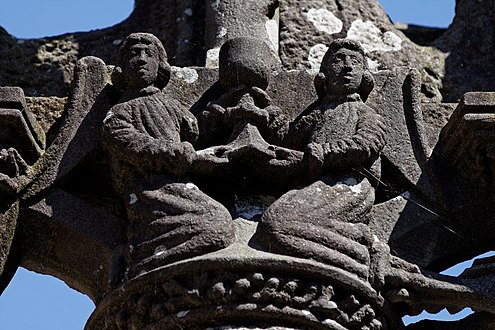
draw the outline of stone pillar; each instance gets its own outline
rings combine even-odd
[[[260,1],[252,0],[206,0],[205,17],[205,45],[207,52],[206,67],[214,67],[218,66],[218,54],[220,46],[227,40],[237,37],[252,37],[261,39],[271,46],[274,52],[278,53],[278,1],[272,0],[264,0]]]

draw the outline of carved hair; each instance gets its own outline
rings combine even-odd
[[[123,76],[122,68],[127,60],[126,54],[133,45],[140,43],[154,45],[156,48],[159,61],[158,76],[153,85],[161,89],[167,85],[170,79],[171,71],[166,51],[161,41],[157,37],[152,34],[146,33],[132,33],[123,42],[119,49],[117,57],[117,65],[112,76],[113,84],[125,91],[126,87],[125,80]]]
[[[357,92],[361,97],[364,102],[370,93],[374,86],[374,78],[369,70],[364,51],[364,50],[359,42],[349,39],[335,39],[330,45],[322,60],[319,73],[317,75],[314,80],[315,89],[319,97],[323,97],[327,93],[326,86],[326,78],[329,74],[326,70],[328,62],[332,60],[335,53],[339,50],[343,48],[358,52],[362,55],[363,61],[362,63],[365,69],[360,86]]]

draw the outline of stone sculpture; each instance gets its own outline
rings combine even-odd
[[[35,166],[36,161],[43,155],[45,146],[45,136],[38,123],[27,106],[22,89],[13,87],[1,87],[0,92],[0,121],[2,125],[0,136],[0,255],[0,275],[4,275],[0,279],[0,293],[5,287],[18,266],[18,260],[9,262],[9,253],[13,240],[19,214],[19,200],[21,193],[31,181],[36,173]]]
[[[125,203],[129,222],[128,232],[130,261],[129,277],[133,277],[144,271],[182,259],[188,258],[223,248],[232,242],[233,234],[231,218],[227,210],[220,204],[203,193],[186,178],[195,157],[195,151],[192,145],[196,139],[198,134],[196,119],[173,98],[164,96],[160,90],[168,83],[170,72],[165,51],[160,41],[150,34],[130,34],[123,43],[119,51],[118,61],[119,67],[113,76],[123,90],[123,95],[120,101],[110,109],[104,121],[103,132],[103,142],[111,157],[113,179],[115,190]]]
[[[276,135],[288,121],[281,109],[272,103],[270,98],[265,91],[268,86],[271,73],[277,68],[277,59],[266,43],[258,39],[244,37],[231,39],[222,45],[219,56],[219,82],[224,92],[219,98],[210,102],[206,110],[202,113],[203,121],[202,134],[209,135],[208,144],[213,145],[226,144],[233,141],[245,127],[248,124],[256,126],[265,140],[274,144],[281,144],[281,136]]]
[[[459,1],[455,23],[428,48],[418,46],[391,24],[374,0],[274,1],[138,1],[130,18],[117,27],[102,31],[20,42],[0,31],[1,53],[11,52],[31,60],[13,63],[11,53],[0,61],[16,69],[0,71],[0,81],[25,87],[26,99],[19,88],[0,88],[0,285],[3,289],[17,266],[55,276],[87,295],[98,305],[85,327],[89,329],[240,329],[248,327],[262,329],[487,329],[494,328],[493,257],[480,260],[458,277],[439,275],[440,270],[493,248],[494,212],[493,114],[495,110],[495,94],[486,92],[467,92],[458,103],[438,103],[442,99],[456,102],[467,89],[489,90],[491,54],[481,32],[466,45],[457,45],[460,36],[486,25],[484,19],[468,20],[473,16],[487,17],[492,10],[481,4],[465,15],[474,0]],[[464,320],[450,323],[425,321],[405,327],[401,316],[446,308],[456,312],[467,305],[478,312]],[[43,124],[48,142],[30,118],[28,108],[34,111]],[[468,51],[478,43],[482,55],[473,60]],[[135,31],[153,31],[165,45],[167,53],[157,38],[144,33],[125,35]],[[66,95],[74,71],[69,99],[53,97]],[[197,65],[201,67],[169,67],[173,65]],[[471,74],[483,66],[483,75]],[[50,117],[55,113],[62,113],[60,120]]]
[[[296,118],[286,136],[287,143],[295,149],[304,151],[305,173],[312,182],[306,187],[290,191],[278,199],[263,215],[258,231],[260,243],[268,246],[269,251],[311,258],[332,264],[355,273],[366,280],[376,275],[381,278],[377,280],[383,282],[383,275],[377,275],[384,269],[382,252],[378,252],[378,241],[367,225],[369,212],[374,202],[374,184],[379,178],[379,154],[385,143],[386,128],[380,116],[372,109],[363,103],[362,99],[371,89],[373,81],[368,71],[363,49],[358,43],[347,40],[336,40],[330,46],[322,62],[320,72],[315,79],[316,87],[320,94],[319,100]]]
[[[287,131],[290,119],[286,111],[274,104],[266,91],[273,73],[277,68],[279,63],[269,46],[261,40],[248,37],[230,39],[223,44],[220,50],[219,71],[219,84],[221,88],[221,95],[208,103],[205,109],[197,114],[200,127],[200,143],[205,149],[200,152],[210,163],[218,165],[217,173],[221,167],[223,176],[226,170],[231,174],[227,186],[235,186],[232,182],[241,183],[245,191],[235,191],[236,194],[243,195],[249,191],[255,194],[263,193],[263,187],[268,182],[277,182],[279,185],[292,180],[302,158],[302,153],[282,147],[283,139]]]

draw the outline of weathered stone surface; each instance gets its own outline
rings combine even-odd
[[[444,54],[432,48],[417,47],[396,29],[378,4],[373,0],[363,2],[326,0],[318,2],[292,1],[268,2],[237,5],[233,2],[213,2],[184,1],[179,4],[173,1],[142,1],[136,1],[133,13],[123,22],[107,29],[40,39],[16,40],[3,31],[1,35],[4,52],[9,53],[0,63],[7,71],[0,73],[0,85],[15,85],[23,87],[29,96],[66,96],[71,78],[77,59],[87,56],[98,56],[108,63],[114,63],[116,50],[126,35],[133,31],[152,32],[162,40],[170,56],[172,65],[201,65],[209,61],[216,62],[217,52],[207,50],[217,49],[226,38],[242,36],[254,36],[263,38],[276,51],[279,44],[278,37],[280,33],[281,58],[286,68],[309,68],[308,58],[311,48],[318,45],[311,53],[323,55],[322,46],[329,43],[336,38],[345,36],[353,23],[356,31],[381,40],[369,56],[381,68],[392,68],[398,65],[409,65],[418,69],[422,77],[425,99],[439,101],[442,85]],[[339,29],[341,23],[341,32],[333,32]],[[390,51],[400,47],[399,51]]]
[[[0,87],[0,121],[1,125],[0,134],[0,253],[0,293],[6,287],[18,266],[19,258],[17,251],[12,247],[17,226],[20,206],[19,197],[35,175],[34,166],[38,159],[43,155],[45,146],[45,135],[38,123],[27,107],[25,98],[22,89],[14,87]]]
[[[196,155],[191,143],[195,143],[198,133],[196,118],[188,111],[180,107],[177,101],[159,90],[168,84],[171,70],[167,61],[167,55],[160,41],[152,34],[136,33],[126,38],[119,51],[119,66],[115,69],[114,82],[124,91],[120,101],[109,110],[103,122],[103,143],[111,161],[113,185],[117,194],[125,205],[130,224],[128,230],[128,279],[171,263],[227,247],[233,240],[233,229],[230,215],[225,207],[204,193],[187,178]]]
[[[26,103],[28,107],[31,111],[34,116],[38,121],[41,128],[47,136],[47,140],[51,143],[54,137],[50,137],[50,129],[55,127],[54,125],[61,116],[64,110],[65,105],[67,101],[66,97],[62,98],[58,97],[26,97]]]
[[[80,162],[97,148],[100,143],[100,126],[108,108],[108,88],[104,90],[109,78],[108,69],[102,61],[96,58],[86,57],[79,62],[75,73],[74,86],[71,96],[68,101],[67,107],[60,119],[60,123],[56,135],[51,145],[47,148],[45,157],[36,165],[37,177],[26,194],[25,199],[46,189],[56,181],[62,178],[77,166]]]
[[[422,89],[423,99],[437,102],[441,100],[441,80],[445,55],[433,48],[419,46],[410,41],[404,34],[395,28],[384,11],[376,1],[332,0],[309,1],[301,0],[280,1],[280,37],[281,57],[284,67],[294,69],[308,69],[317,70],[326,47],[332,40],[345,37],[360,41],[364,46],[370,67],[374,71],[392,69],[397,66],[406,66],[418,69],[423,83]]]
[[[443,81],[443,90],[444,100],[450,102],[458,101],[464,93],[471,91],[492,91],[495,71],[491,68],[495,58],[493,52],[494,41],[491,37],[495,32],[493,25],[495,10],[491,1],[462,0],[464,1],[456,1],[456,14],[452,23],[443,36],[433,42],[432,46],[450,55],[445,59],[445,69]]]
[[[24,87],[40,127],[30,126],[31,119],[11,110],[27,108],[23,95],[8,101],[1,126],[24,132],[15,148],[3,147],[12,135],[0,133],[1,172],[10,178],[24,175],[21,184],[1,186],[10,199],[2,199],[0,265],[5,265],[0,284],[4,288],[17,265],[57,276],[100,303],[88,325],[88,329],[201,327],[240,328],[402,329],[401,315],[427,310],[434,312],[445,307],[455,311],[467,305],[483,312],[451,325],[455,328],[491,327],[494,308],[492,258],[480,261],[458,278],[440,276],[437,271],[493,248],[494,201],[493,180],[493,94],[468,92],[460,103],[433,103],[443,100],[454,102],[473,87],[484,91],[491,87],[491,28],[483,29],[491,20],[493,9],[489,2],[458,1],[455,23],[444,33],[439,30],[425,38],[407,30],[403,35],[374,0],[268,1],[263,2],[138,0],[133,14],[124,22],[106,30],[33,40],[16,40],[2,31],[0,35],[0,83]],[[350,47],[331,49],[344,62],[321,60],[331,42],[341,37],[360,41],[363,51]],[[158,39],[141,34],[141,43],[122,42],[132,30],[154,32],[165,45],[171,65]],[[215,49],[232,36],[240,37],[227,42],[215,69]],[[440,322],[424,322],[407,328],[446,327]],[[73,71],[76,77],[64,111],[69,84]],[[136,49],[115,56],[118,45],[125,49],[130,45]],[[85,250],[74,249],[75,242],[84,242]],[[88,57],[76,62],[83,55],[97,55],[104,60]],[[104,139],[99,134],[105,119]],[[480,56],[469,56],[474,49]]]
[[[237,0],[235,1],[207,1],[205,12],[205,32],[206,66],[214,67],[218,65],[218,53],[219,49],[227,40],[242,37],[250,37],[262,40],[271,47],[274,52],[278,54],[278,2],[274,0],[265,0],[261,1],[251,0]],[[244,23],[239,24],[240,20]]]
[[[16,255],[17,251],[11,251],[12,242],[13,242],[19,214],[19,202],[17,201],[13,203],[7,203],[3,202],[0,209],[0,294],[5,289],[18,267],[18,260]],[[15,260],[9,260],[9,258]]]
[[[426,166],[427,159],[430,154],[420,102],[420,80],[417,71],[404,68],[396,68],[390,72],[383,72],[375,75],[376,84],[375,91],[371,92],[367,103],[377,111],[384,119],[386,124],[390,131],[383,152],[383,158],[397,168],[405,178],[413,184],[417,184]],[[403,93],[393,92],[399,90]]]
[[[252,26],[236,22],[252,22],[257,28],[247,31],[250,36],[252,31],[267,40],[266,31],[280,31],[280,56],[286,68],[311,68],[310,59],[323,55],[325,46],[336,38],[347,36],[353,24],[353,35],[381,41],[371,46],[368,56],[377,67],[391,69],[395,66],[405,65],[418,69],[421,75],[423,100],[438,102],[442,100],[453,102],[459,99],[464,92],[472,90],[489,91],[493,73],[485,68],[493,62],[489,25],[494,13],[488,0],[479,3],[475,0],[463,1],[456,7],[456,17],[453,23],[442,36],[429,43],[414,44],[392,24],[387,16],[375,0],[360,1],[348,0],[295,1],[287,0],[279,1],[280,16],[276,5],[269,1],[263,4],[257,3],[254,11],[243,10],[246,5],[229,7],[222,2],[220,7],[213,8],[214,2],[183,1],[179,4],[173,1],[142,1],[136,1],[134,12],[125,21],[111,28],[84,33],[39,39],[17,40],[4,31],[0,32],[3,56],[0,65],[7,69],[0,73],[0,85],[16,85],[24,88],[28,96],[66,96],[74,67],[78,58],[90,55],[98,56],[108,63],[114,63],[115,54],[119,44],[127,34],[136,30],[154,33],[163,41],[171,59],[172,65],[203,65],[207,60],[207,49],[218,48],[228,35],[221,33],[224,26],[234,36],[246,36],[242,26]],[[469,56],[472,47],[479,56]],[[217,56],[211,53],[214,61]]]
[[[346,273],[333,267],[319,265],[309,260],[291,258],[275,259],[264,253],[235,243],[227,249],[209,255],[154,271],[123,285],[124,297],[116,291],[105,299],[89,320],[86,329],[106,328],[111,329],[139,328],[148,324],[152,327],[163,329],[176,329],[180,327],[202,328],[211,327],[251,325],[266,329],[274,327],[289,327],[319,329],[345,329],[359,326],[370,325],[372,329],[381,329],[386,320],[381,316],[382,302],[367,285]],[[307,283],[306,275],[315,272],[319,273],[318,279]],[[229,272],[218,271],[228,264]]]
[[[19,224],[22,245],[19,247],[23,256],[21,265],[36,272],[53,275],[62,280],[71,287],[89,296],[95,303],[99,301],[112,285],[114,273],[113,265],[114,249],[125,242],[125,228],[122,222],[113,215],[80,199],[62,190],[58,189],[50,192],[47,196],[30,206],[28,210],[23,211]]]

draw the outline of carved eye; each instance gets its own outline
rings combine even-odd
[[[358,57],[352,56],[350,57],[351,61],[351,62],[354,66],[354,64],[358,64],[360,63],[360,59]]]
[[[151,49],[147,48],[145,52],[146,52],[146,56],[147,54],[150,58],[151,57],[155,55],[155,52]]]

